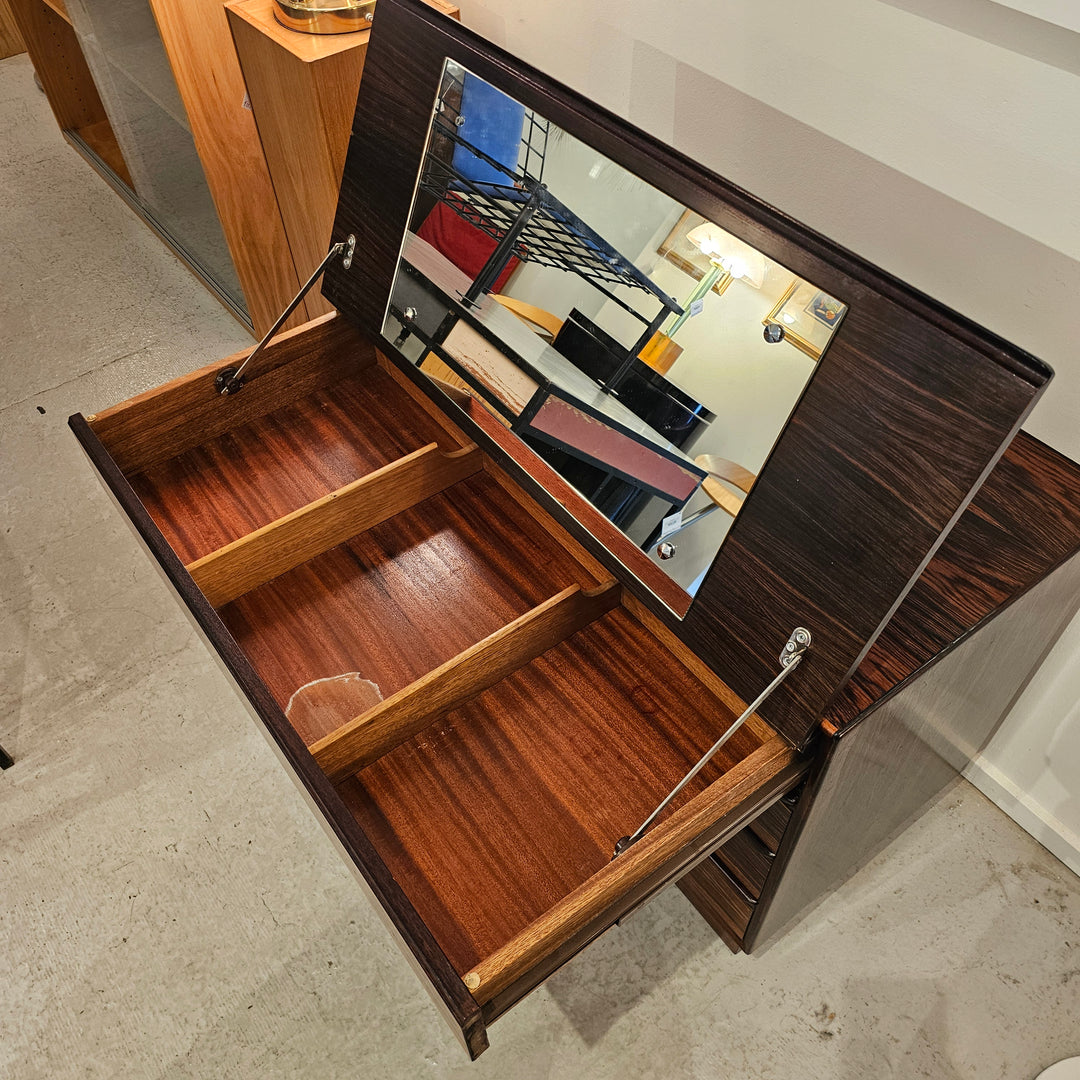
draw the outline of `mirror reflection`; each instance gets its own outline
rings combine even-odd
[[[467,70],[447,60],[384,327],[384,335],[429,377],[476,398],[644,550],[691,596],[695,593],[845,311],[845,305],[640,179]]]

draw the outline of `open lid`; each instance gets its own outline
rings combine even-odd
[[[1049,367],[879,270],[415,0],[379,0],[342,183],[333,241],[355,234],[358,243],[350,269],[332,265],[323,284],[327,299],[393,355],[442,406],[590,548],[747,702],[777,674],[777,654],[796,626],[810,629],[815,643],[798,671],[758,711],[797,747],[809,742],[830,699],[844,685],[1025,417],[1052,374]],[[625,404],[612,394],[595,409],[559,375],[562,353],[535,339],[532,356],[503,343],[491,328],[505,315],[481,287],[470,303],[441,270],[447,253],[417,242],[414,198],[423,199],[428,139],[444,108],[448,72],[464,71],[532,118],[538,117],[743,243],[812,288],[814,299],[840,297],[842,312],[746,498],[693,596],[653,583],[639,543],[611,540],[605,519],[557,484],[531,452],[507,450],[506,428],[545,440],[536,417],[583,418],[616,447],[611,473],[677,505],[681,479],[701,480],[689,464],[682,479],[671,468],[691,455],[634,437]],[[508,392],[487,402],[500,424],[476,423],[417,368],[435,352],[482,398],[492,386],[459,365],[452,334],[464,338],[527,388],[518,404]],[[491,176],[444,180],[444,190],[468,191],[472,204],[521,202],[537,189],[528,165],[481,154]],[[575,211],[557,198],[547,213],[562,243],[568,219],[587,258],[615,265],[604,236],[574,227]],[[637,477],[630,459],[647,443],[668,473]],[[647,329],[673,325],[683,307],[657,286],[651,298],[667,309]],[[402,295],[440,298],[431,326]],[[515,250],[525,258],[540,241],[522,240]],[[571,454],[588,461],[586,449],[568,437]],[[507,142],[505,122],[486,145]],[[617,302],[635,283],[611,286]],[[517,175],[498,186],[500,168]],[[496,243],[511,229],[505,216]]]

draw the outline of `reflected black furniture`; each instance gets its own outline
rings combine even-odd
[[[689,451],[716,415],[680,389],[658,372],[635,357],[618,390],[619,401],[680,450]],[[624,528],[639,515],[651,498],[649,493],[605,470],[582,461],[557,448],[533,439],[525,439],[533,449],[617,525]],[[620,343],[575,307],[568,315],[553,343],[554,347],[599,384],[607,382],[624,361],[626,350]],[[670,504],[657,501],[646,529],[641,520],[636,523],[635,531],[651,532]]]

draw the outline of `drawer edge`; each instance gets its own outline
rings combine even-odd
[[[488,1025],[515,1005],[591,942],[707,858],[722,844],[785,791],[791,788],[810,766],[808,760],[798,755],[781,736],[776,736],[776,747],[783,743],[786,749],[778,754],[775,768],[759,787],[682,846],[620,896],[618,901],[592,917],[566,938],[560,946],[507,985],[501,985],[483,1005],[483,1014]]]
[[[212,606],[203,595],[84,416],[76,412],[67,422],[105,489],[126,520],[254,718],[288,772],[370,896],[378,912],[435,1001],[473,1059],[489,1045],[482,1011],[358,824],[353,819],[268,690]]]

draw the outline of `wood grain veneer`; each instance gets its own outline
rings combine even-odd
[[[226,4],[227,15],[295,268],[303,279],[322,259],[328,249],[355,106],[370,35],[369,29],[336,35],[314,35],[295,32],[282,26],[273,15],[273,0],[242,0]],[[304,302],[309,318],[333,309],[318,292],[311,292]],[[458,8],[441,0],[426,0],[434,9],[457,18]]]
[[[616,841],[636,828],[734,718],[623,609],[615,609],[393,750],[340,787],[344,798],[461,974],[502,947],[610,862]],[[681,806],[762,744],[753,734],[741,729],[678,800]]]
[[[174,592],[208,642],[223,667],[278,752],[282,762],[343,851],[391,933],[400,944],[471,1056],[476,1058],[487,1046],[486,1026],[481,1011],[431,934],[325,775],[315,765],[296,730],[288,723],[280,706],[186,570],[83,415],[77,413],[68,419],[71,429],[106,488]]]
[[[220,615],[280,703],[284,706],[295,690],[312,680],[354,671],[376,683],[385,699],[572,584],[591,589],[595,581],[482,472],[222,607]],[[309,744],[331,732],[327,731],[301,733]]]
[[[26,51],[26,47],[11,10],[10,0],[0,0],[0,60]]]
[[[611,922],[613,909],[633,910],[625,904],[637,889],[642,900],[651,895],[650,880],[677,877],[674,865],[687,850],[708,841],[710,833],[729,831],[757,797],[768,797],[772,786],[785,783],[797,767],[790,746],[778,735],[733,766],[726,775],[679,809],[644,840],[623,855],[609,863],[491,956],[484,958],[463,978],[476,1000],[485,1005],[485,1017],[494,1018],[520,993],[514,989],[523,982],[535,987],[538,974],[545,978],[560,955],[560,946],[578,949]]]
[[[393,381],[376,368],[305,396],[292,404],[244,424],[132,477],[133,486],[182,559],[189,564],[227,546],[287,515],[438,440],[451,441],[422,410],[416,409],[407,398],[395,399]],[[414,484],[397,494],[419,493]],[[427,479],[418,473],[414,479],[423,484]]]
[[[222,369],[239,367],[253,349],[244,350],[87,417],[122,472],[129,475],[144,471],[235,427],[287,405],[295,399],[355,373],[374,363],[374,351],[361,335],[345,321],[328,315],[299,330],[284,332],[270,344],[246,373],[243,392],[223,397],[214,386],[215,377]]]
[[[188,568],[195,582],[214,606],[221,606],[339,544],[478,471],[482,467],[481,454],[473,448],[443,454],[435,442],[260,528],[192,563]]]
[[[851,673],[1026,415],[1052,373],[1045,365],[910,288],[475,36],[433,16],[418,0],[388,0],[378,16],[387,44],[369,51],[333,235],[362,234],[360,274],[330,270],[323,288],[328,298],[376,339],[394,275],[444,58],[449,55],[542,115],[848,305],[849,309],[684,619],[662,609],[622,567],[613,568],[746,700],[770,680],[777,652],[797,624],[811,628],[816,645],[796,678],[786,681],[763,707],[763,716],[801,747],[811,740],[825,705]],[[465,429],[501,463],[493,437]],[[542,505],[558,516],[558,499],[547,498]]]
[[[834,731],[843,729],[927,662],[968,633],[993,611],[1037,582],[1080,547],[1080,471],[1076,464],[1022,431],[1013,441],[863,661],[852,680],[829,707],[825,717]]]
[[[754,910],[754,906],[735,882],[725,868],[711,857],[705,860],[691,872],[679,880],[678,887],[698,912],[709,924],[733,953],[741,952],[743,937]]]
[[[333,781],[340,781],[360,770],[438,719],[443,714],[461,705],[558,644],[612,608],[618,601],[621,589],[612,581],[589,591],[573,585],[503,627],[373,708],[338,728],[310,747],[316,762]]]
[[[723,866],[746,895],[756,901],[761,894],[775,855],[757,837],[749,827],[737,834],[719,848],[713,857]]]
[[[1080,605],[1080,547],[1076,553],[994,615],[978,632],[968,633],[905,681],[825,744],[792,817],[762,897],[747,929],[745,946],[748,951],[781,933],[784,928],[826,897],[882,849],[958,779],[960,772],[993,734]]]
[[[749,827],[754,834],[774,855],[779,848],[783,836],[792,814],[792,805],[785,799],[781,799],[764,811],[750,823]]]
[[[267,331],[317,263],[299,268],[294,265],[252,111],[244,107],[245,87],[222,0],[149,0],[191,128],[191,132],[243,291],[254,329],[259,336]],[[302,302],[286,325],[296,327],[310,318]]]
[[[364,30],[342,35],[307,35],[281,27],[273,16],[273,0],[246,0],[242,3],[225,5],[229,23],[292,258],[301,279],[319,264],[331,245],[329,240],[353,111],[371,31]],[[315,290],[304,301],[308,318],[334,310]]]

